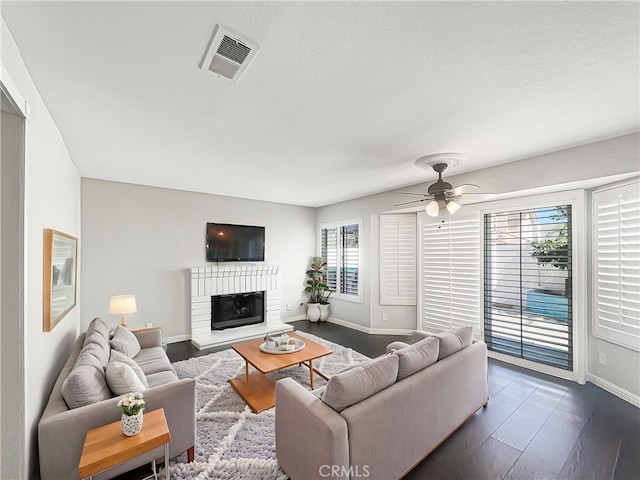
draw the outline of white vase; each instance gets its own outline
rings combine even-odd
[[[137,434],[141,431],[143,424],[143,409],[138,414],[129,416],[122,412],[121,423],[121,428],[124,435],[128,436],[132,436]]]
[[[329,304],[319,304],[320,315],[319,320],[322,322],[328,321],[327,320],[329,316]]]
[[[320,305],[317,303],[308,303],[307,306],[307,319],[311,322],[317,322],[320,318],[321,313],[320,312]]]

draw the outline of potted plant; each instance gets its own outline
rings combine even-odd
[[[136,392],[123,395],[117,404],[117,411],[122,412],[121,423],[121,428],[125,436],[131,436],[135,435],[141,431],[143,424],[143,411],[145,407],[145,402],[143,399],[143,394],[139,392]]]
[[[309,299],[307,303],[307,319],[312,322],[317,322],[320,318],[320,310],[319,306],[323,298],[324,294],[328,289],[326,282],[326,262],[320,257],[312,257],[310,265],[306,272],[307,278],[304,292],[309,295]]]
[[[328,300],[332,292],[327,288],[323,293],[322,297],[319,303],[320,315],[319,321],[326,321],[329,316],[329,306],[330,304]]]

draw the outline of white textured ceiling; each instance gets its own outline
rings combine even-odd
[[[450,173],[459,173],[638,131],[639,105],[638,2],[28,2],[1,1],[2,14],[82,176],[294,204],[319,206],[432,179],[434,175],[413,165],[415,158],[436,152],[457,151],[467,154],[467,161]],[[258,55],[235,84],[198,68],[217,22],[260,44]]]

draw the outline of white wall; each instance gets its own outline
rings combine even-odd
[[[43,228],[53,228],[75,236],[80,235],[80,177],[61,136],[34,84],[6,25],[3,20],[2,25],[2,65],[21,95],[28,103],[29,113],[26,131],[25,186],[25,297],[24,301],[25,411],[25,445],[15,445],[16,449],[25,450],[30,479],[37,476],[37,424],[56,378],[64,363],[79,332],[80,320],[80,307],[79,303],[50,333],[43,332],[43,307],[42,303],[43,273]]]
[[[525,159],[469,173],[445,177],[451,184],[473,183],[481,186],[481,191],[500,194],[557,185],[556,192],[568,189],[564,184],[595,179],[601,184],[606,183],[608,177],[639,172],[640,136],[638,133]],[[318,209],[316,229],[321,223],[353,218],[363,218],[363,226],[360,239],[364,253],[363,278],[370,278],[363,286],[363,303],[359,304],[337,299],[331,299],[331,317],[362,330],[373,332],[388,329],[399,329],[416,328],[416,308],[412,306],[383,306],[379,304],[379,244],[377,223],[379,213],[394,210],[394,204],[407,201],[405,196],[399,195],[399,191],[424,192],[432,180],[424,183],[328,206]],[[595,338],[589,334],[589,370],[604,380],[636,395],[640,387],[640,357],[638,353]],[[607,352],[608,362],[607,367],[597,364],[599,351]],[[382,322],[382,313],[388,314],[388,321]],[[416,168],[416,176],[424,175]]]
[[[99,316],[114,324],[118,316],[108,314],[109,296],[119,294],[135,294],[138,308],[137,313],[125,315],[129,327],[140,327],[150,322],[163,328],[163,335],[171,340],[187,339],[190,332],[190,278],[186,269],[195,266],[205,266],[205,234],[207,222],[229,223],[266,226],[265,263],[279,265],[282,273],[281,308],[283,320],[305,314],[299,305],[302,301],[307,260],[315,252],[315,210],[309,208],[182,191],[82,178],[82,229],[83,247],[82,260],[84,329],[93,316]],[[286,304],[291,305],[291,311],[285,309]]]

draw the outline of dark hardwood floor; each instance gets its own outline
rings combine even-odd
[[[488,407],[479,411],[430,455],[405,476],[407,480],[430,479],[516,479],[635,480],[640,478],[640,410],[615,396],[591,384],[581,385],[491,359],[489,363],[489,385],[490,399]],[[371,335],[333,324],[300,322],[291,323],[296,330],[305,331],[353,349],[370,357],[384,353],[386,344],[406,337]],[[168,345],[167,352],[172,362],[221,350],[227,347],[199,351],[187,341]],[[118,478],[129,480],[138,478],[134,472]]]

